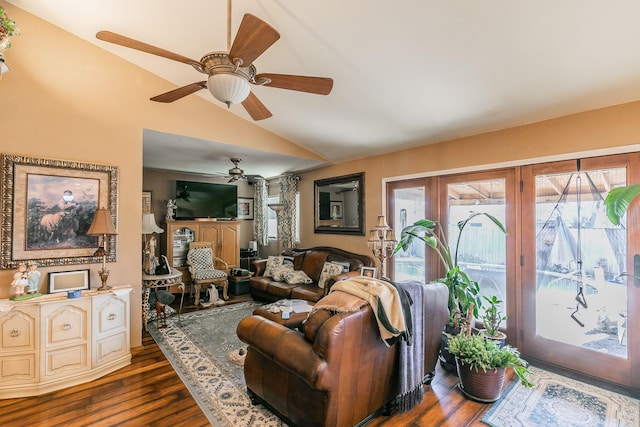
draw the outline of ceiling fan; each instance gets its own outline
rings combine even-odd
[[[169,103],[203,89],[207,88],[215,98],[228,105],[240,103],[255,121],[272,117],[271,113],[250,89],[250,84],[324,95],[330,94],[333,86],[333,80],[329,78],[293,75],[264,73],[258,74],[253,62],[281,37],[279,33],[267,23],[251,14],[245,14],[232,45],[231,41],[231,0],[227,0],[227,52],[209,52],[198,61],[189,58],[110,31],[99,31],[95,36],[100,40],[120,45],[190,65],[198,71],[209,76],[207,80],[193,83],[150,98],[153,101]]]
[[[265,179],[259,175],[245,175],[243,169],[239,168],[238,165],[242,160],[238,158],[232,158],[230,159],[234,166],[234,167],[228,170],[228,174],[227,177],[230,178],[228,182],[235,182],[239,180],[247,180],[251,182],[255,182],[255,181]]]

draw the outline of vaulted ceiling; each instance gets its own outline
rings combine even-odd
[[[629,0],[610,2],[583,0],[513,2],[508,0],[462,1],[411,0],[392,2],[387,0],[319,1],[279,0],[235,0],[232,5],[231,30],[232,40],[245,13],[251,13],[277,29],[282,37],[253,63],[260,73],[279,73],[331,77],[335,83],[328,97],[267,87],[252,87],[253,92],[272,113],[273,117],[255,123],[241,105],[231,105],[231,112],[326,158],[330,162],[339,162],[491,131],[640,99],[640,2]],[[147,96],[151,97],[206,78],[188,65],[97,40],[95,34],[102,29],[112,31],[197,60],[208,52],[227,50],[227,0],[188,0],[181,2],[162,0],[11,0],[7,1],[170,81]],[[284,171],[281,167],[263,171],[259,160],[264,153],[241,153],[222,146],[249,161],[244,163],[246,172],[272,176]],[[157,137],[164,144],[182,144],[181,153],[189,152],[187,143],[202,144],[179,136],[146,132],[145,138]],[[227,157],[207,168],[224,172],[232,166]],[[190,96],[202,96],[222,108],[227,108],[204,90]],[[292,167],[302,169],[317,166],[318,162],[299,162]],[[282,159],[289,169],[294,159]],[[145,163],[153,158],[145,152]]]

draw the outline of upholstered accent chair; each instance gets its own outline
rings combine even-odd
[[[195,305],[199,305],[199,297],[202,285],[208,286],[222,287],[222,299],[228,300],[228,282],[227,278],[229,271],[228,263],[215,256],[214,247],[214,242],[191,242],[189,245],[189,250],[187,254],[187,262],[192,282],[195,287]]]

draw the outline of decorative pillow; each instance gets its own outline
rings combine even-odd
[[[350,271],[350,263],[347,261],[331,261],[331,263],[341,265],[342,267],[342,273],[345,273]]]
[[[304,271],[300,270],[296,270],[291,269],[284,278],[287,284],[293,285],[310,284],[314,282]]]
[[[270,273],[273,280],[278,281],[284,281],[286,277],[289,273],[293,271],[293,267],[292,264],[283,264],[282,266],[275,268],[271,269]]]
[[[336,264],[329,262],[325,262],[317,285],[321,288],[324,288],[326,283],[329,278],[338,274],[342,273],[343,265]]]
[[[269,256],[267,260],[266,267],[265,265],[264,277],[272,277],[272,270],[282,266],[284,262],[284,257],[280,256]]]

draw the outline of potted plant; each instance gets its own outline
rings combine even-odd
[[[20,34],[15,22],[8,17],[4,8],[0,6],[0,52],[10,48],[11,44],[10,37]]]
[[[445,276],[435,280],[446,285],[449,291],[448,307],[450,315],[449,321],[443,332],[443,341],[441,347],[441,365],[451,373],[455,368],[455,359],[448,354],[446,342],[447,338],[446,333],[451,334],[459,333],[462,327],[467,322],[466,314],[471,303],[473,306],[473,316],[478,317],[478,307],[481,307],[481,300],[479,296],[479,286],[477,282],[470,279],[468,275],[458,266],[458,251],[463,230],[468,223],[474,218],[482,215],[490,219],[502,232],[506,234],[506,229],[498,219],[488,213],[472,212],[466,219],[457,223],[459,231],[454,250],[450,248],[440,223],[429,219],[421,219],[403,229],[399,243],[394,250],[394,254],[401,250],[407,251],[415,239],[420,240],[435,251],[445,272]]]
[[[479,335],[468,335],[463,333],[456,335],[449,335],[448,344],[449,352],[455,356],[459,380],[459,388],[469,398],[482,402],[494,402],[500,398],[504,384],[504,377],[507,369],[511,367],[519,378],[522,385],[526,387],[532,387],[532,384],[527,377],[530,373],[527,362],[522,359],[518,350],[508,345],[500,347],[494,342]]]
[[[507,316],[502,314],[499,310],[499,305],[503,302],[494,295],[490,297],[483,296],[484,301],[488,302],[488,306],[480,317],[484,328],[481,332],[482,335],[491,340],[497,343],[500,347],[504,346],[506,338],[506,334],[500,331],[499,329],[502,322],[507,320]]]

